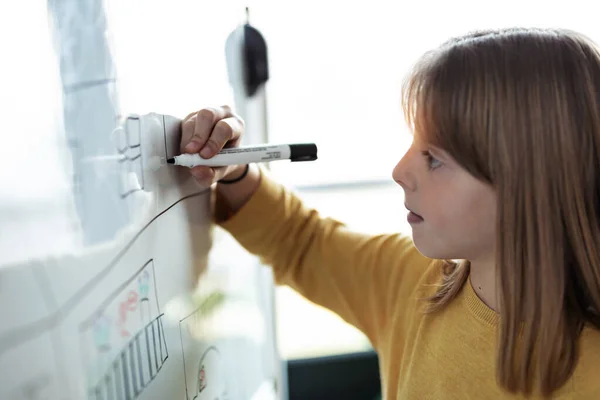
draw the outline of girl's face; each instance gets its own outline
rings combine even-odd
[[[494,254],[496,211],[496,196],[492,187],[476,179],[463,169],[446,153],[419,140],[415,137],[411,146],[393,170],[393,178],[405,191],[405,206],[410,212],[408,218],[412,229],[414,245],[425,257],[440,259],[493,260]]]

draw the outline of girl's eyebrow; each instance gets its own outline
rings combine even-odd
[[[446,152],[439,148],[434,146],[429,145],[428,147],[428,151],[436,158],[440,159],[443,161],[447,161],[451,160],[451,158]]]
[[[452,157],[445,151],[439,147],[433,145],[421,139],[414,135],[414,140],[419,147],[426,148],[430,152],[432,156],[441,160],[442,161],[451,161]]]

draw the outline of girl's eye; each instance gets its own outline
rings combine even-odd
[[[423,155],[426,159],[429,170],[433,170],[441,166],[442,164],[439,160],[432,156],[430,152],[428,151],[423,151],[422,153]]]

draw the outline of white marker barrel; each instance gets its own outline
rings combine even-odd
[[[284,160],[288,159],[292,161],[312,161],[317,159],[317,148],[315,144],[309,144],[268,145],[256,146],[246,146],[234,148],[224,149],[211,158],[207,159],[202,158],[199,154],[183,154],[175,157],[168,162],[170,163],[191,168],[197,166],[206,166],[215,167],[231,165],[239,165],[251,163]]]

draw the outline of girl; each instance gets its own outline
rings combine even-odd
[[[272,266],[277,283],[290,285],[309,299],[330,309],[366,333],[378,353],[385,399],[472,399],[519,398],[600,399],[600,88],[600,49],[586,37],[566,30],[508,29],[480,32],[452,39],[421,57],[402,90],[404,111],[415,136],[412,145],[393,171],[393,179],[403,188],[413,239],[397,235],[371,236],[353,232],[334,220],[323,218],[254,165],[212,169],[199,166],[190,172],[205,186],[218,179],[215,219],[247,249]],[[184,122],[183,150],[211,157],[224,146],[238,145],[244,123],[226,107],[193,112]]]

